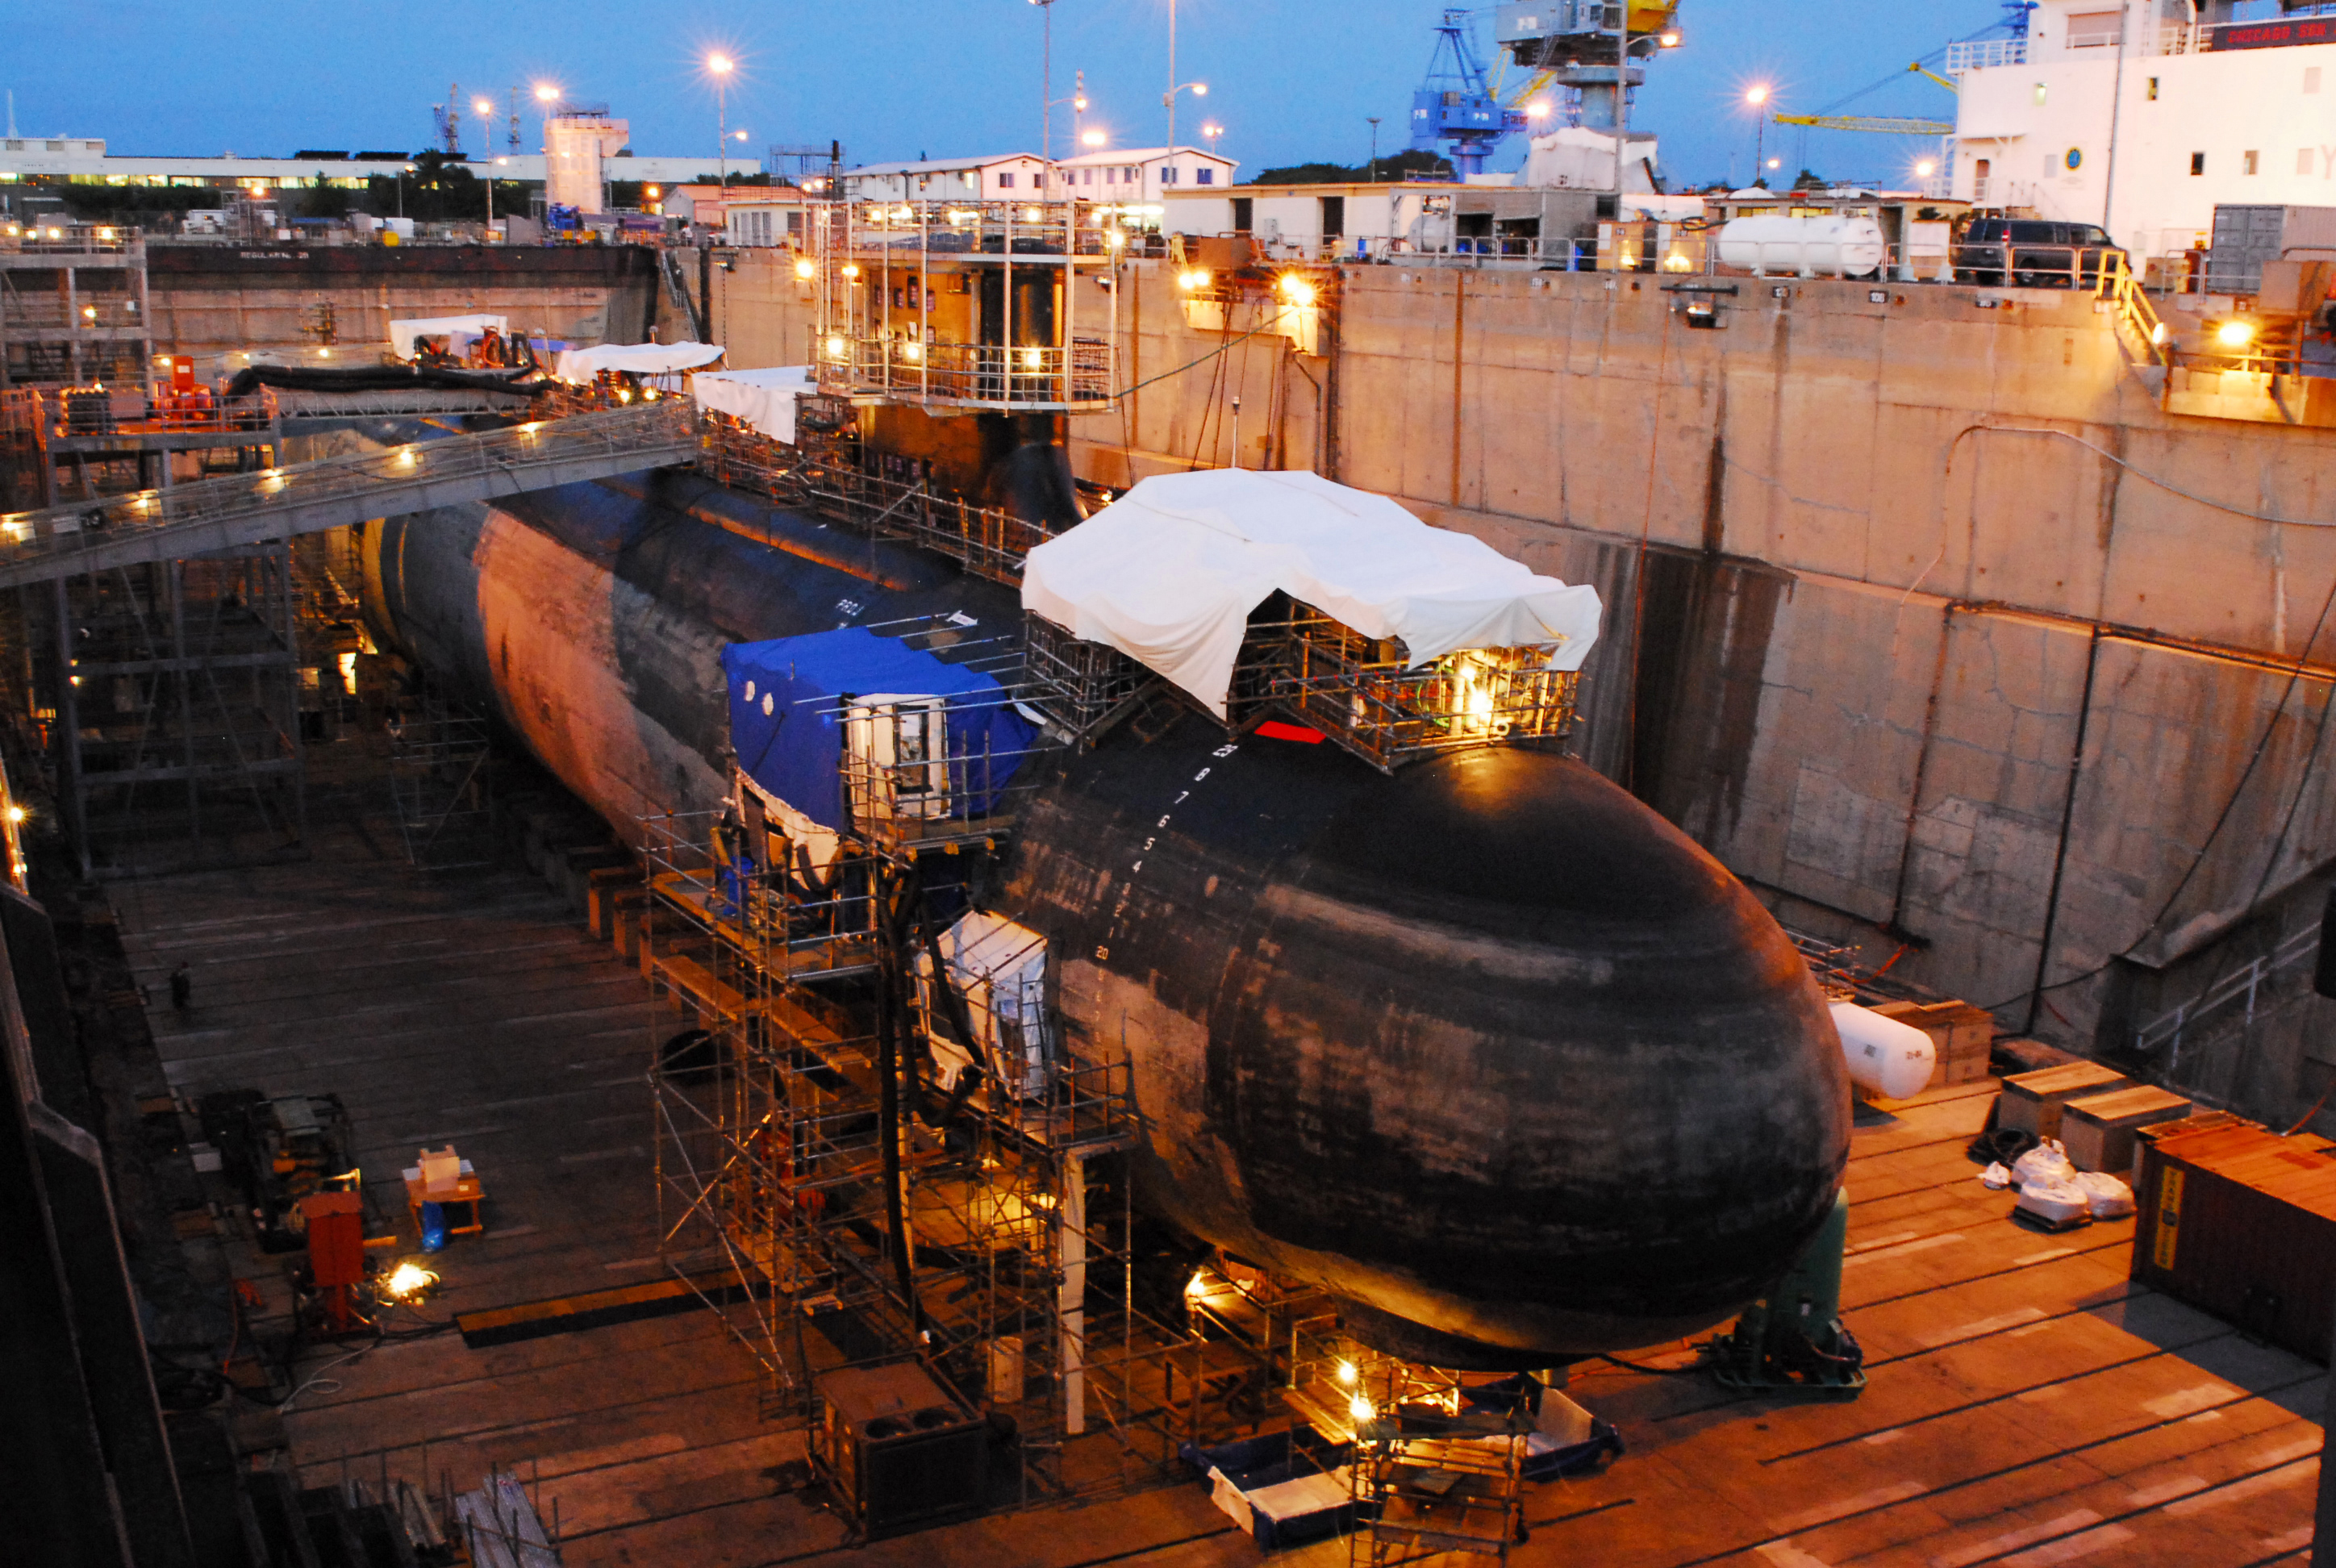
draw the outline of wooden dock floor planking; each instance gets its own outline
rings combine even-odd
[[[1847,1178],[1853,1206],[1844,1299],[1871,1369],[1864,1397],[1844,1405],[1731,1398],[1700,1376],[1660,1376],[1595,1363],[1576,1369],[1572,1397],[1621,1426],[1630,1451],[1602,1475],[1533,1488],[1520,1563],[1628,1568],[1973,1568],[2070,1563],[2263,1568],[2308,1558],[2326,1372],[2127,1280],[2131,1221],[2047,1236],[2012,1223],[2010,1195],[1981,1189],[1963,1147],[1983,1122],[1993,1083],[1959,1085],[1859,1120]],[[192,1095],[225,1086],[341,1094],[354,1120],[369,1191],[413,1249],[395,1168],[423,1144],[454,1142],[489,1184],[488,1232],[438,1255],[447,1290],[423,1310],[433,1319],[659,1278],[645,1068],[653,1031],[647,985],[540,884],[511,872],[424,876],[374,857],[353,837],[308,864],[191,875],[117,888],[123,934],[153,994],[181,959],[195,966],[195,1007],[184,1018],[156,1006],[154,1028],[173,1083]],[[1141,1489],[847,1550],[836,1520],[783,1489],[799,1440],[761,1420],[757,1369],[709,1312],[693,1312],[471,1350],[453,1333],[383,1345],[329,1370],[320,1351],[285,1427],[305,1476],[445,1474],[467,1486],[492,1462],[518,1467],[563,1523],[569,1563],[731,1568],[799,1563],[1210,1568],[1260,1557],[1196,1486]],[[1309,1568],[1346,1563],[1342,1542],[1282,1554]],[[1640,1366],[1674,1359],[1677,1346],[1641,1351]]]

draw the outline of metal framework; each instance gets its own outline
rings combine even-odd
[[[836,200],[810,207],[807,266],[817,278],[817,304],[809,352],[822,390],[858,401],[917,404],[938,411],[1094,412],[1108,408],[1116,394],[1117,290],[1095,322],[1083,320],[1079,277],[1114,267],[1130,241],[1119,207],[1074,201],[879,201]]]
[[[707,1298],[767,1370],[771,1414],[809,1421],[815,1374],[912,1355],[1013,1426],[1022,1452],[1021,1498],[1127,1483],[1133,1466],[1157,1474],[1224,1394],[1227,1353],[1178,1322],[1175,1307],[1144,1309],[1126,1161],[1138,1135],[1126,1053],[1075,1056],[1044,991],[950,955],[944,915],[960,910],[1012,824],[1012,802],[1043,773],[1036,752],[1005,755],[946,744],[938,712],[910,702],[841,706],[842,827],[826,830],[736,778],[736,810],[722,817],[655,816],[641,823],[649,897],[640,953],[659,1005],[653,1070],[662,1248],[671,1269]],[[1002,702],[1017,700],[1018,649],[1007,643],[994,652]],[[1114,1439],[1085,1458],[1065,1447],[1092,1426]]]
[[[416,713],[392,718],[386,726],[390,748],[389,778],[393,804],[410,863],[440,871],[484,864],[492,862],[491,729],[486,720],[436,692],[425,692]]]
[[[306,838],[302,717],[301,595],[288,546],[280,542],[240,557],[125,567],[55,582],[26,601],[45,609],[46,631],[34,667],[40,716],[49,728],[61,804],[85,867],[129,868],[149,856],[184,864],[296,850]],[[174,825],[151,809],[176,796],[186,813]]]
[[[17,233],[0,235],[0,388],[29,385],[112,384],[143,389],[151,384],[148,272],[143,236],[135,229],[81,225],[33,225]]]

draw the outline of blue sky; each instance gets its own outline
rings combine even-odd
[[[748,131],[752,146],[842,139],[852,161],[1030,148],[1038,142],[1042,12],[1026,0],[892,0],[889,3],[718,5],[703,0],[505,0],[489,3],[134,0],[0,0],[9,42],[0,69],[24,134],[102,136],[116,152],[284,155],[304,147],[420,150],[451,80],[470,98],[546,79],[628,120],[641,153],[714,152],[715,104],[698,63],[709,49],[728,48],[743,63],[729,97],[729,125]],[[1220,148],[1247,170],[1320,158],[1361,162],[1379,114],[1383,151],[1392,151],[1429,58],[1439,5],[1421,0],[1177,0],[1178,77],[1209,83],[1206,102],[1179,101],[1180,141],[1204,114],[1226,126]],[[1754,128],[1739,100],[1746,83],[1771,81],[1784,111],[1815,112],[1996,18],[1996,0],[1883,6],[1820,0],[1763,6],[1683,0],[1686,46],[1655,62],[1633,122],[1660,131],[1665,172],[1679,180],[1751,176]],[[1163,136],[1169,0],[1058,0],[1053,8],[1055,94],[1068,97],[1074,70],[1085,69],[1093,124],[1124,143],[1156,143]],[[1900,176],[1917,152],[1905,140],[1818,132],[1806,136],[1808,162],[1828,176]],[[1858,112],[1952,118],[1952,98],[1936,85],[1905,75],[1855,104]],[[1802,133],[1770,130],[1770,153],[1794,157]],[[1477,15],[1477,35],[1490,56],[1490,5]],[[531,112],[522,132],[531,151],[540,138]],[[1067,134],[1067,108],[1058,111],[1057,152]]]

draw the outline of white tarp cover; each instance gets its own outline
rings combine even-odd
[[[447,336],[451,350],[458,351],[470,341],[479,338],[490,326],[502,335],[508,333],[507,317],[494,314],[476,314],[439,318],[394,319],[390,322],[390,342],[394,355],[402,359],[413,359],[416,355],[415,341],[420,336]]]
[[[632,374],[659,374],[695,369],[714,363],[725,352],[721,345],[685,344],[603,345],[592,347],[560,351],[555,363],[554,374],[560,380],[579,385],[589,384],[601,370]]]
[[[816,391],[810,365],[699,373],[691,383],[699,406],[735,416],[763,434],[791,445],[795,440],[797,399]]]
[[[1595,589],[1538,575],[1471,536],[1427,525],[1386,497],[1340,485],[1308,472],[1231,469],[1148,477],[1084,523],[1035,548],[1027,559],[1022,604],[1082,638],[1114,647],[1191,693],[1222,718],[1248,613],[1278,589],[1369,638],[1401,638],[1413,669],[1455,650],[1551,644],[1551,667],[1578,670],[1598,637],[1601,608]]]

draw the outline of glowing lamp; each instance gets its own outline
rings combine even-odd
[[[1354,1362],[1341,1359],[1338,1364],[1336,1375],[1339,1383],[1351,1388],[1356,1384],[1358,1374]]]
[[[1358,1393],[1349,1400],[1348,1408],[1349,1417],[1358,1424],[1368,1422],[1375,1418],[1376,1411],[1374,1405],[1366,1396]]]
[[[6,820],[13,824],[21,823],[26,820],[28,813],[24,806],[12,803],[6,809]]]
[[[2256,330],[2251,322],[2236,318],[2224,322],[2216,330],[2215,336],[2218,343],[2227,347],[2236,348],[2244,346],[2253,339]]]
[[[829,337],[826,341],[826,352],[831,360],[841,361],[845,358],[847,346],[844,338],[839,336]]]
[[[1292,306],[1303,307],[1314,304],[1317,291],[1305,278],[1294,274],[1287,274],[1280,279],[1279,288],[1284,299]]]
[[[794,275],[799,280],[809,281],[813,278],[815,273],[814,264],[807,258],[798,258],[794,264]]]

